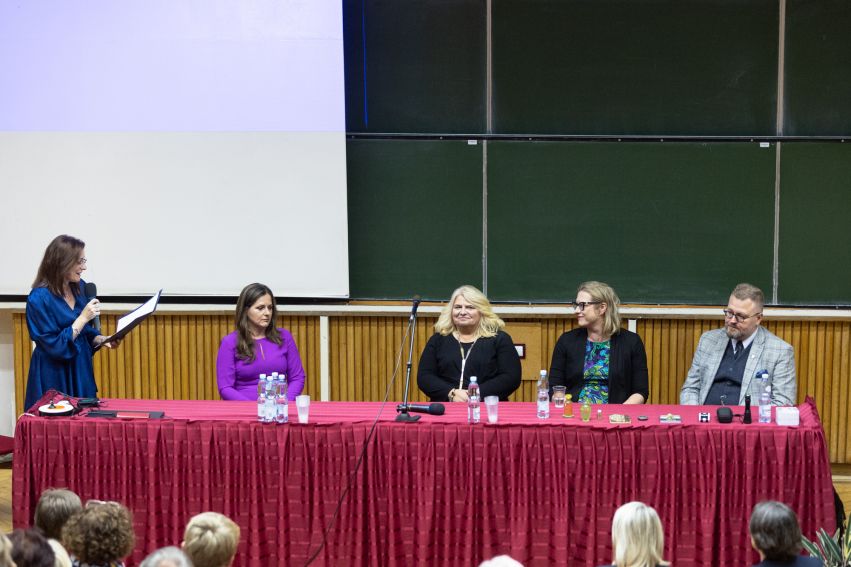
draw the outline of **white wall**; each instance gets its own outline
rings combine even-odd
[[[4,242],[16,242],[4,250],[3,269],[0,273],[0,294],[27,294],[46,246],[57,234],[70,234],[85,241],[88,269],[83,279],[97,283],[99,295],[151,295],[162,287],[165,295],[238,295],[244,285],[256,281],[268,284],[278,297],[348,297],[348,268],[345,142],[343,133],[305,132],[0,132],[0,187],[4,187],[3,208],[16,213],[0,223],[0,236]]]

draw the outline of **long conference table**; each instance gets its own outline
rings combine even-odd
[[[132,509],[138,544],[129,562],[134,565],[155,548],[181,543],[185,523],[194,514],[210,510],[222,512],[241,525],[241,540],[235,565],[304,565],[328,536],[313,565],[474,565],[497,554],[508,554],[526,565],[597,565],[611,561],[611,519],[618,505],[638,499],[658,510],[665,529],[665,557],[678,566],[755,564],[759,560],[750,544],[747,527],[752,506],[763,499],[778,499],[797,510],[805,535],[812,536],[817,528],[835,529],[831,471],[822,427],[811,399],[800,406],[801,425],[716,423],[714,408],[671,406],[594,406],[591,422],[581,422],[577,404],[572,420],[555,413],[547,421],[536,418],[535,403],[500,403],[498,424],[467,424],[465,405],[448,403],[445,416],[424,415],[418,423],[394,423],[395,404],[312,402],[309,424],[297,424],[295,404],[290,404],[290,424],[258,424],[254,402],[106,400],[102,410],[164,410],[164,419],[52,418],[23,415],[17,423],[13,469],[13,520],[16,527],[30,525],[39,494],[48,487],[69,487],[84,499],[118,500]],[[631,415],[630,424],[609,424],[611,413]],[[681,424],[660,423],[660,415],[680,414]],[[711,423],[698,423],[698,412],[711,411]]]

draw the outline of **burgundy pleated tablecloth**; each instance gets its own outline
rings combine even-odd
[[[830,465],[822,428],[812,400],[800,405],[800,427],[715,422],[714,408],[671,406],[594,406],[592,421],[583,424],[576,404],[572,420],[554,412],[549,420],[537,420],[534,403],[499,403],[500,423],[468,425],[464,404],[448,404],[445,416],[424,415],[418,423],[395,423],[395,403],[385,405],[358,474],[352,475],[381,403],[311,402],[309,425],[297,424],[295,404],[290,402],[290,424],[258,424],[254,402],[125,400],[109,398],[101,410],[164,410],[164,419],[54,418],[22,416],[17,425],[13,466],[13,518],[16,528],[30,524],[39,494],[48,487],[69,487],[83,497],[124,502],[133,512],[138,541],[131,565],[159,546],[180,544],[187,519],[199,512],[213,510],[229,515],[243,529],[236,565],[302,565],[318,546],[346,485],[352,483],[315,565],[474,565],[497,554],[508,554],[527,565],[597,565],[611,561],[610,525],[615,508],[636,499],[655,507],[665,527],[665,557],[677,566],[748,565],[758,562],[746,529],[753,505],[764,499],[779,499],[797,510],[805,534],[812,537],[817,528],[835,529]],[[632,423],[615,425],[607,420],[611,413],[630,414]],[[680,414],[682,424],[661,424],[660,415]],[[699,411],[711,412],[711,423],[698,423]]]

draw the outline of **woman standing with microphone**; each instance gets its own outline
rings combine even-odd
[[[97,392],[92,363],[93,349],[106,339],[90,322],[100,315],[100,302],[97,298],[88,299],[84,293],[85,283],[80,276],[87,269],[84,242],[69,235],[60,235],[53,239],[46,249],[26,304],[26,318],[30,338],[35,344],[29,367],[24,408],[28,409],[51,388],[73,397],[93,397]],[[109,348],[117,345],[107,342]]]

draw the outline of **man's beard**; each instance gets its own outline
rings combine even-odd
[[[734,339],[739,340],[743,333],[741,329],[736,328],[727,326],[725,328],[728,337]]]

